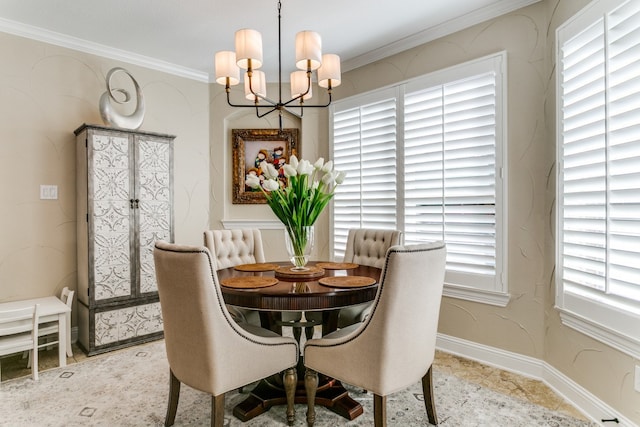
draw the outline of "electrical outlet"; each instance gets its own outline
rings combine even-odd
[[[56,185],[40,185],[40,199],[43,200],[54,200],[58,199],[58,186]]]
[[[640,392],[640,365],[636,365],[635,368],[635,380],[634,385],[635,391]]]

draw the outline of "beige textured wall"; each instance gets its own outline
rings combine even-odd
[[[636,392],[633,387],[635,365],[640,365],[640,360],[634,358],[561,324],[558,312],[554,307],[555,290],[555,240],[555,161],[556,92],[555,85],[556,74],[555,47],[555,29],[590,2],[586,0],[553,0],[546,3],[549,29],[546,33],[547,41],[547,94],[545,107],[548,138],[546,167],[550,178],[548,182],[545,211],[547,226],[545,240],[547,296],[545,303],[545,325],[544,358],[547,362],[623,414],[635,423],[640,426],[640,392]]]
[[[131,72],[143,89],[146,102],[146,116],[141,129],[175,135],[175,239],[180,243],[200,243],[202,231],[208,223],[209,123],[208,84],[198,82],[0,32],[0,57],[4,58],[0,73],[0,301],[58,294],[64,286],[76,289],[75,137],[73,131],[83,123],[103,124],[99,114],[98,101],[105,88],[105,76],[113,66],[122,66]],[[59,200],[39,200],[39,187],[42,183],[58,185]]]

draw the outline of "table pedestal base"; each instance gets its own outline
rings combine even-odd
[[[274,405],[286,405],[286,397],[281,377],[273,376],[259,382],[258,384],[246,399],[234,407],[232,415],[245,422],[267,411]],[[318,389],[315,402],[316,406],[323,406],[349,420],[353,420],[363,413],[363,407],[356,401],[349,396],[347,391],[338,380],[320,375]],[[295,404],[307,404],[307,399],[303,379],[298,381],[295,398]],[[299,378],[304,378],[304,374],[299,374]]]

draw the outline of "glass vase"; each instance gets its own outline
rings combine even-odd
[[[285,226],[285,245],[291,261],[294,266],[291,270],[300,271],[304,271],[309,269],[306,265],[313,248],[314,238],[314,226]]]

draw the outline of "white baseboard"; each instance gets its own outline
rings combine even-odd
[[[591,420],[603,426],[638,427],[635,423],[618,413],[611,407],[552,366],[541,360],[451,336],[438,334],[436,346],[438,350],[457,355],[508,371],[539,380],[543,382],[584,414]],[[611,419],[616,417],[619,423],[602,423],[601,419]]]

